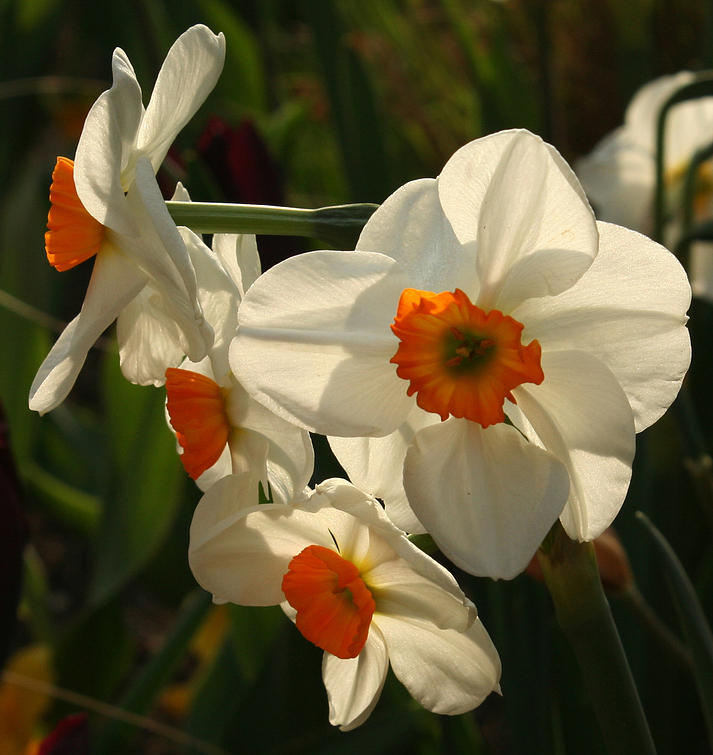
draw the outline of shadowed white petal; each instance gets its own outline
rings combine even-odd
[[[68,395],[85,360],[88,351],[98,338],[147,283],[147,276],[109,243],[105,241],[94,261],[94,266],[81,312],[65,329],[42,364],[31,386],[29,408],[43,414],[59,405]]]
[[[246,293],[239,310],[239,328],[230,350],[230,363],[233,372],[248,392],[274,412],[306,429],[333,435],[385,435],[397,428],[406,417],[414,401],[406,395],[407,384],[396,376],[396,367],[389,361],[398,348],[398,340],[390,329],[402,290],[408,285],[405,274],[395,261],[383,255],[363,252],[335,252],[322,251],[304,254],[287,260],[263,274]]]
[[[79,198],[89,213],[102,224],[127,236],[137,235],[138,231],[123,193],[129,186],[122,186],[121,173],[130,158],[143,112],[141,91],[131,64],[123,50],[117,48],[114,52],[112,61],[113,79],[112,87],[101,95],[94,104],[86,118],[77,148],[74,170],[74,180]]]
[[[259,276],[261,272],[261,265],[255,236],[248,234],[215,234],[212,241],[213,250],[218,256],[221,262],[240,292],[241,298],[245,292]]]
[[[241,475],[230,475],[218,481],[203,496],[196,509],[190,531],[189,562],[195,578],[204,588],[220,598],[237,604],[263,606],[280,604],[286,599],[280,587],[291,560],[309,545],[316,544],[334,550],[334,544],[328,529],[316,515],[281,504],[267,504],[238,509],[240,500],[257,501],[257,478],[248,472]]]
[[[493,691],[498,691],[501,668],[499,656],[488,634],[478,619],[464,632],[439,629],[429,622],[413,618],[407,620],[380,615],[374,617],[386,640],[390,661],[395,674],[415,699],[426,709],[439,714],[457,715],[475,708]]]
[[[119,314],[117,320],[117,339],[119,346],[121,371],[125,378],[134,384],[160,386],[165,383],[165,372],[167,368],[178,366],[184,357],[178,330],[174,321],[161,307],[162,301],[161,297],[149,283]]]
[[[225,55],[225,41],[222,33],[215,35],[204,25],[196,25],[184,32],[171,47],[161,68],[141,125],[137,140],[137,150],[142,154],[149,155],[155,173],[177,134],[196,112],[215,85],[223,67]]]
[[[387,198],[371,217],[364,228],[355,249],[382,253],[398,261],[408,273],[411,288],[436,292],[453,291],[457,287],[464,291],[473,301],[478,294],[479,285],[475,271],[475,256],[473,247],[465,247],[460,244],[440,204],[436,179],[421,179],[406,184]]]
[[[569,483],[566,469],[554,456],[524,439],[516,429],[505,424],[494,425],[485,430],[478,424],[467,420],[451,418],[445,422],[422,429],[416,435],[406,457],[404,468],[404,486],[415,513],[444,553],[458,566],[475,575],[511,579],[525,568],[564,506],[568,495]]]
[[[635,434],[633,418],[626,396],[613,375],[599,360],[584,352],[544,352],[541,363],[546,378],[541,385],[521,385],[513,391],[520,409],[531,424],[543,445],[568,468],[570,480],[569,500],[560,518],[570,538],[591,541],[610,525],[621,507],[628,488],[635,449]]]
[[[339,726],[342,731],[348,731],[361,725],[369,716],[379,699],[386,677],[389,665],[386,644],[378,627],[372,622],[366,644],[357,657],[352,659],[340,659],[328,653],[323,656],[322,674],[329,702],[329,720],[332,725]]]
[[[600,223],[600,253],[591,267],[575,286],[557,297],[526,302],[511,314],[524,324],[523,343],[537,338],[544,350],[584,350],[598,358],[612,371],[626,394],[634,414],[637,433],[659,418],[675,398],[690,361],[690,344],[685,314],[690,302],[690,287],[682,267],[669,251],[642,235],[613,225]]]

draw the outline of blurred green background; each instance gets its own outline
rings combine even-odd
[[[448,719],[422,711],[390,675],[381,701],[367,723],[347,735],[330,727],[320,672],[321,652],[304,640],[278,609],[214,608],[191,577],[186,556],[189,522],[200,494],[181,468],[164,415],[164,391],[130,385],[121,378],[113,332],[93,350],[68,401],[43,418],[27,410],[30,381],[59,331],[81,306],[92,263],[59,275],[46,262],[43,244],[51,172],[57,155],[73,156],[85,114],[97,95],[109,86],[111,53],[119,45],[129,54],[147,99],[165,53],[178,34],[199,21],[226,35],[227,63],[215,91],[177,140],[159,177],[167,196],[181,179],[196,199],[310,206],[379,201],[409,179],[435,175],[458,146],[502,128],[526,127],[553,143],[571,163],[621,122],[626,104],[639,86],[664,73],[713,67],[713,4],[699,0],[270,0],[0,0],[0,395],[29,525],[19,623],[9,631],[12,596],[2,603],[0,659],[11,653],[9,667],[101,703],[125,708],[172,728],[160,734],[117,722],[116,711],[92,712],[74,728],[76,752],[112,753],[178,753],[202,751],[174,741],[179,731],[230,753],[491,753],[602,753],[603,745],[572,653],[559,632],[546,589],[527,574],[505,584],[456,574],[474,601],[503,658],[502,698],[493,696],[471,714]],[[640,437],[632,490],[616,525],[641,592],[664,624],[680,634],[666,580],[634,511],[645,510],[678,552],[710,618],[713,575],[711,523],[701,509],[673,423],[666,417]],[[660,753],[710,752],[690,670],[631,609],[631,594],[612,596],[613,608]],[[83,709],[81,700],[59,700],[6,683],[0,687],[0,755],[23,753],[69,714]],[[713,308],[697,301],[691,311],[695,356],[690,383],[705,438],[713,433]],[[315,244],[307,239],[266,238],[259,241],[264,266]],[[318,439],[317,481],[336,473],[323,441]],[[0,549],[12,550],[11,526],[0,520]],[[9,506],[11,485],[0,490]]]

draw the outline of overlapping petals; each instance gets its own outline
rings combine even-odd
[[[30,407],[42,413],[54,408],[66,397],[93,341],[127,306],[136,330],[125,323],[119,330],[124,372],[135,383],[159,382],[156,373],[176,364],[184,354],[196,362],[204,357],[213,340],[212,329],[206,324],[198,299],[195,270],[183,240],[165,206],[154,175],[176,135],[208,95],[222,69],[225,39],[200,25],[185,31],[168,53],[146,112],[141,101],[141,91],[131,64],[123,51],[117,48],[112,59],[113,84],[95,103],[86,119],[71,174],[62,184],[71,194],[76,190],[76,203],[103,227],[103,233],[92,233],[100,240],[96,249],[97,261],[83,310],[59,340],[40,369],[30,391]],[[168,337],[157,343],[148,360],[137,359],[138,344],[143,342],[148,320],[158,317]],[[50,213],[51,231],[63,246],[76,237],[71,228],[73,216]],[[84,257],[52,248],[50,260],[58,260],[62,270],[78,262]],[[126,263],[112,264],[112,280],[104,274],[110,263],[100,263],[102,257],[120,255]]]
[[[329,550],[355,567],[375,605],[364,646],[355,657],[338,658],[325,651],[323,675],[329,698],[331,723],[347,731],[361,724],[373,709],[382,688],[389,662],[410,693],[429,710],[454,715],[474,708],[499,685],[500,663],[492,642],[476,616],[475,608],[464,596],[449,573],[410,543],[403,533],[395,527],[372,498],[342,480],[330,480],[293,505],[244,505],[251,492],[250,473],[225,477],[206,493],[196,509],[191,529],[190,563],[197,580],[219,600],[249,605],[271,605],[286,600],[281,586],[294,558],[314,545]],[[285,604],[285,611],[294,619],[301,609]],[[320,645],[319,630],[313,630],[315,643]]]
[[[634,433],[656,420],[675,397],[691,356],[685,324],[690,291],[682,270],[669,252],[638,234],[596,223],[577,179],[559,155],[535,136],[522,131],[496,134],[467,145],[454,155],[437,180],[422,179],[402,187],[377,210],[364,229],[356,252],[316,252],[283,262],[256,282],[241,304],[238,334],[231,348],[231,364],[248,391],[267,406],[305,427],[337,437],[330,441],[344,467],[404,523],[428,529],[444,551],[470,572],[509,578],[524,567],[559,514],[571,537],[589,541],[610,524],[624,499],[634,452]],[[537,340],[542,348],[543,382],[517,385],[503,408],[517,429],[450,418],[441,425],[406,396],[408,385],[389,362],[399,345],[390,333],[400,293],[406,288],[433,292],[462,290],[477,308],[499,311],[523,325],[522,344]],[[393,474],[406,461],[405,487],[401,487]],[[395,455],[387,462],[379,457],[386,450]],[[407,499],[414,514],[404,511]]]

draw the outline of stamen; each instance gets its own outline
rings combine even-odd
[[[328,548],[311,544],[291,560],[288,571],[283,578],[282,590],[291,606],[297,611],[296,626],[306,639],[335,656],[343,659],[356,657],[364,647],[375,608],[375,603],[356,566]]]
[[[49,263],[60,271],[68,270],[96,254],[103,240],[105,231],[104,226],[88,213],[82,204],[77,194],[73,177],[73,160],[59,156],[52,177],[50,192],[51,206],[48,217],[48,230],[45,235],[45,247]]]
[[[175,368],[167,368],[166,375],[167,407],[171,424],[176,432],[179,443],[184,450],[180,457],[182,463],[187,473],[195,480],[218,461],[228,440],[230,426],[225,410],[224,399],[220,388],[215,381],[199,373]]]
[[[485,427],[505,420],[503,406],[506,398],[514,402],[511,390],[526,382],[540,384],[544,378],[540,364],[541,348],[536,340],[524,347],[520,340],[524,325],[496,310],[486,312],[471,303],[464,291],[434,293],[407,289],[402,293],[392,330],[400,339],[399,347],[391,362],[397,364],[397,375],[410,383],[407,394],[416,396],[417,404],[426,411],[436,413],[444,420],[452,416],[477,422]]]

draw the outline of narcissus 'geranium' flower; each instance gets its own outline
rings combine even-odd
[[[43,413],[57,406],[68,394],[93,342],[141,292],[153,298],[153,305],[176,332],[182,352],[197,361],[204,357],[213,337],[197,302],[195,273],[181,237],[166,208],[154,176],[172,142],[214,86],[222,68],[225,52],[223,35],[216,36],[204,26],[194,26],[173,44],[161,69],[149,104],[144,111],[140,87],[130,62],[121,48],[113,52],[113,86],[99,97],[88,114],[77,149],[76,162],[59,157],[53,176],[46,246],[49,262],[62,272],[96,254],[92,276],[82,310],[61,335],[38,372],[30,392],[30,407]],[[142,383],[146,377],[133,374],[126,366],[137,361],[124,357],[122,367],[127,378]],[[162,382],[165,363],[158,376],[152,374],[150,382]]]
[[[690,289],[681,266],[667,250],[637,233],[595,221],[576,177],[555,150],[528,132],[511,130],[467,144],[452,157],[437,180],[425,179],[404,185],[379,208],[366,225],[355,252],[312,252],[286,261],[264,274],[245,296],[240,309],[238,334],[231,347],[232,368],[247,390],[267,406],[307,428],[330,435],[337,457],[357,485],[384,500],[389,515],[406,531],[428,531],[453,562],[476,574],[510,578],[524,568],[558,515],[571,538],[591,541],[609,525],[622,504],[630,479],[635,433],[655,421],[675,397],[690,359],[690,345],[685,325]]]
[[[626,111],[624,124],[602,140],[590,154],[576,163],[575,169],[601,220],[619,224],[649,235],[653,232],[653,209],[655,185],[656,135],[657,122],[661,108],[671,95],[694,80],[693,72],[683,71],[673,75],[663,76],[647,84],[636,93]],[[713,95],[679,103],[672,108],[667,116],[664,146],[664,174],[669,212],[676,212],[687,166],[696,151],[713,142]],[[694,244],[691,259],[691,279],[694,293],[713,300],[713,256],[709,245]],[[707,163],[700,172],[701,179],[693,208],[699,220],[710,217],[713,209],[713,174]],[[666,244],[677,242],[675,223],[666,235]]]
[[[199,304],[215,334],[215,340],[206,358],[197,363],[185,359],[178,368],[166,369],[167,412],[181,448],[181,460],[187,472],[204,491],[216,480],[231,473],[252,471],[275,502],[287,502],[304,489],[312,475],[314,457],[311,442],[307,432],[275,414],[247,394],[234,377],[228,364],[228,347],[237,327],[237,310],[244,292],[260,274],[260,262],[254,236],[218,234],[213,237],[213,249],[208,248],[199,237],[188,229],[180,228],[181,233],[196,272]],[[135,330],[146,345],[146,350],[138,347],[133,351],[150,361],[151,353],[164,342],[163,351],[170,352],[172,342],[151,304],[137,299],[136,307],[142,306],[133,319]],[[186,191],[179,187],[178,199],[188,201]]]
[[[389,664],[412,696],[427,709],[442,714],[458,715],[477,706],[499,685],[500,669],[499,657],[473,606],[462,593],[451,574],[417,548],[390,521],[376,501],[344,480],[328,480],[291,505],[255,505],[249,474],[227,476],[211,487],[198,505],[191,528],[189,560],[196,579],[220,601],[259,606],[280,604],[306,638],[325,651],[322,670],[329,700],[330,722],[348,731],[364,722],[378,701]]]

